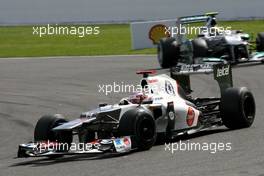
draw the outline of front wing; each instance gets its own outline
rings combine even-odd
[[[124,136],[126,137],[107,139],[99,139],[90,143],[71,143],[71,145],[67,146],[67,144],[63,143],[54,142],[48,141],[36,142],[32,142],[25,144],[20,144],[18,150],[17,157],[19,158],[30,157],[45,157],[59,156],[68,155],[89,154],[93,154],[116,153],[125,153],[137,149],[135,139],[131,136]]]

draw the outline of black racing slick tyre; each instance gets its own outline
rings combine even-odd
[[[237,129],[250,127],[254,121],[256,108],[255,105],[255,101],[252,93],[245,87],[240,87],[242,88],[229,88],[225,90],[222,94],[220,106],[220,113],[223,123],[227,128],[232,129]]]
[[[192,41],[193,53],[193,57],[195,58],[204,57],[208,57],[208,46],[205,39],[201,38],[197,38],[193,40]]]
[[[149,150],[155,143],[157,135],[156,132],[156,126],[155,121],[152,115],[144,110],[145,109],[138,108],[140,109],[134,109],[126,112],[121,119],[119,125],[119,130],[120,136],[125,136],[129,135],[130,136],[134,136],[135,138],[136,145],[139,150]]]
[[[157,50],[158,56],[158,61],[161,67],[164,68],[169,68],[174,66],[177,65],[180,54],[180,46],[177,42],[175,38],[170,37],[168,38],[162,38],[158,44]]]
[[[259,33],[257,34],[256,43],[256,47],[258,52],[264,51],[264,32]]]
[[[38,121],[35,127],[34,134],[34,140],[35,142],[46,141],[56,142],[63,143],[67,143],[69,147],[73,140],[72,131],[57,131],[59,132],[52,131],[53,128],[59,125],[68,122],[65,119],[57,117],[53,115],[44,115],[46,116],[42,116]]]

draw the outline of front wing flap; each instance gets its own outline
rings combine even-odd
[[[252,56],[249,60],[249,62],[260,62],[258,61],[264,62],[264,52],[254,52],[256,53],[252,53]]]

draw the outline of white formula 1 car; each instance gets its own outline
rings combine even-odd
[[[157,140],[164,141],[180,135],[193,133],[213,127],[224,125],[230,129],[234,129],[250,127],[254,121],[255,113],[255,103],[253,95],[246,87],[236,88],[232,88],[232,70],[229,64],[218,64],[214,65],[199,65],[179,66],[170,70],[171,76],[165,74],[157,75],[151,75],[155,71],[144,71],[138,72],[144,76],[140,83],[142,87],[142,91],[122,100],[115,105],[100,104],[98,108],[90,111],[81,113],[80,117],[75,120],[69,121],[65,120],[61,115],[49,115],[41,117],[36,125],[34,135],[34,141],[26,144],[19,144],[18,157],[35,157],[46,156],[50,157],[57,156],[83,154],[117,153],[128,152],[132,150],[147,150],[151,148]],[[221,93],[221,98],[192,98],[188,93],[190,90],[190,83],[189,78],[190,74],[203,73],[211,73],[212,72],[220,87]],[[72,148],[74,135],[78,136],[78,143],[85,144],[78,148],[76,147]]]

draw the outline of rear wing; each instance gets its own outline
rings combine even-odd
[[[208,12],[210,13],[206,13],[203,15],[199,15],[189,16],[179,17],[178,19],[181,24],[188,24],[193,23],[204,22],[209,21],[207,20],[214,17],[219,14],[217,13],[219,12]]]
[[[231,65],[226,63],[221,63],[219,64],[198,64],[188,65],[182,64],[184,65],[179,65],[170,69],[170,73],[172,78],[176,80],[181,87],[183,88],[186,93],[192,93],[190,79],[190,75],[197,74],[209,74],[213,73],[215,81],[216,80],[217,81],[220,88],[221,93],[230,87],[233,87],[232,70]]]
[[[210,28],[214,26],[215,20],[215,16],[218,15],[218,12],[210,12],[202,15],[186,16],[177,18],[176,24],[177,28],[178,29],[183,30],[181,26],[182,25],[189,24],[193,23],[206,22],[204,26],[204,27],[209,29]],[[185,33],[183,32],[177,32],[176,37],[175,37],[178,42],[181,43],[186,40],[184,35],[181,33]]]

